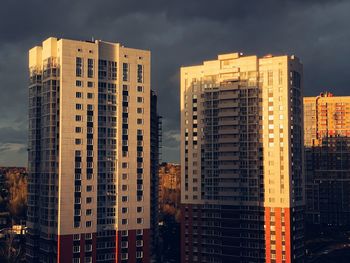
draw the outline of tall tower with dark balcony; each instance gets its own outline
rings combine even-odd
[[[29,161],[28,192],[28,234],[26,255],[29,262],[150,262],[151,227],[153,214],[151,208],[153,176],[151,166],[158,163],[158,152],[152,153],[152,144],[157,144],[158,134],[152,135],[151,118],[150,51],[128,48],[118,43],[112,43],[101,41],[77,41],[65,39],[49,38],[40,45],[29,50],[30,83],[29,88]]]
[[[303,262],[304,253],[303,240],[304,184],[303,163],[302,79],[303,75],[302,65],[296,56],[275,56],[269,55],[260,58],[254,55],[246,56],[239,53],[218,55],[217,60],[204,61],[201,65],[181,67],[181,213],[182,217],[181,228],[182,262]]]

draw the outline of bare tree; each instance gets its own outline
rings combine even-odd
[[[19,241],[16,237],[16,233],[10,229],[4,229],[3,232],[5,232],[5,236],[0,242],[0,262],[9,263],[18,263],[23,262],[24,250],[21,244],[23,242],[19,242]]]

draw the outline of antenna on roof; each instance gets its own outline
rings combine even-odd
[[[95,42],[93,35],[92,37],[92,42]]]

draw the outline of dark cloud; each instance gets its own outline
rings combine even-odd
[[[0,128],[0,143],[9,143],[22,144],[26,144],[27,142],[27,129],[15,129],[11,127],[3,127],[5,128]]]
[[[179,71],[179,66],[200,63],[204,60],[215,59],[217,54],[236,51],[252,54],[263,55],[267,53],[280,54],[295,54],[300,57],[304,64],[305,76],[305,95],[315,95],[325,89],[340,95],[349,94],[348,81],[348,66],[350,34],[348,27],[350,23],[350,2],[343,0],[230,0],[173,1],[155,0],[145,1],[133,0],[125,1],[113,0],[85,1],[55,0],[2,0],[0,12],[0,165],[5,162],[21,165],[25,164],[25,152],[27,120],[27,53],[30,48],[50,36],[78,39],[101,39],[121,42],[127,46],[152,50],[152,85],[158,92],[160,113],[164,116],[163,161],[178,161],[179,157]]]

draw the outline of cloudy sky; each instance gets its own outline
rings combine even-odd
[[[179,158],[179,83],[179,66],[199,63],[204,60],[214,59],[218,53],[238,52],[262,55],[269,53],[278,54],[296,54],[304,63],[305,95],[315,95],[324,90],[328,90],[338,95],[350,94],[350,64],[350,1],[334,0],[198,0],[177,0],[173,1],[157,0],[140,1],[128,0],[2,0],[0,13],[0,166],[26,165],[27,115],[27,52],[32,46],[37,45],[50,36],[85,40],[93,38],[124,43],[125,46],[152,50],[152,86],[159,94],[159,111],[163,117],[163,160],[177,162]]]

